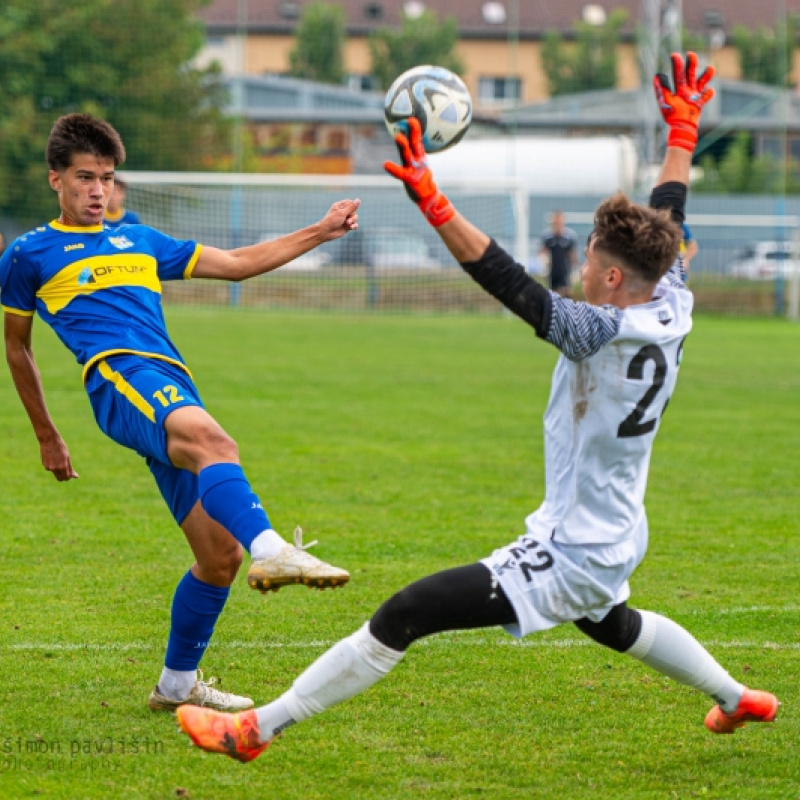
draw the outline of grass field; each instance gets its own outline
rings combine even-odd
[[[690,629],[741,681],[776,692],[784,704],[775,725],[750,726],[730,737],[713,737],[701,724],[711,701],[630,659],[587,642],[571,625],[518,642],[498,630],[443,635],[418,643],[391,676],[364,695],[290,730],[249,766],[193,749],[169,716],[150,713],[145,701],[160,671],[173,587],[192,561],[140,459],[110,442],[95,428],[75,363],[42,325],[36,325],[35,346],[51,409],[70,448],[81,480],[60,485],[41,469],[35,440],[7,375],[0,381],[0,504],[3,538],[0,590],[0,797],[249,799],[340,798],[750,798],[800,798],[798,687],[800,552],[797,455],[800,451],[800,329],[780,320],[700,318],[686,346],[682,375],[654,449],[647,503],[652,537],[648,557],[632,580],[634,605],[667,614]],[[300,523],[319,556],[352,570],[351,584],[333,593],[291,587],[264,599],[238,578],[202,666],[229,688],[265,702],[278,695],[316,655],[363,623],[389,593],[434,570],[473,561],[521,533],[523,517],[539,503],[543,493],[542,418],[556,354],[521,323],[509,318],[322,316],[171,308],[170,329],[189,363],[209,409],[239,442],[243,462],[277,529],[288,535]]]

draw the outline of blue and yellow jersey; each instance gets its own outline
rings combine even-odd
[[[187,371],[180,354],[168,336],[161,303],[161,281],[189,279],[202,249],[199,243],[174,239],[148,226],[138,225],[113,230],[100,225],[88,227],[67,227],[55,221],[24,234],[11,244],[0,259],[0,301],[6,313],[31,316],[36,312],[50,326],[83,367],[84,379],[93,364],[104,357],[116,353],[134,353],[175,363]]]
[[[114,228],[118,227],[122,225],[139,224],[140,220],[136,213],[125,208],[121,208],[115,213],[111,212],[107,210],[104,217],[103,224],[109,227]]]

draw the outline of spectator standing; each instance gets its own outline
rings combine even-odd
[[[563,211],[553,211],[551,218],[551,227],[543,232],[541,238],[542,244],[539,256],[549,264],[549,284],[551,289],[563,297],[571,297],[572,291],[572,272],[577,263],[577,237],[574,231],[565,226]]]

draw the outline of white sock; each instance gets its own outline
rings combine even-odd
[[[269,741],[284,729],[319,713],[364,691],[385,676],[403,658],[404,653],[388,648],[377,640],[369,631],[369,623],[365,623],[358,631],[337,643],[319,658],[296,679],[292,687],[277,700],[256,710],[262,741]]]
[[[691,634],[672,620],[649,611],[639,611],[642,618],[642,629],[637,640],[627,653],[670,678],[696,689],[712,697],[724,711],[730,713],[737,708],[745,687],[733,679],[729,674]]]
[[[157,687],[158,692],[165,697],[172,700],[185,700],[190,694],[196,682],[196,670],[186,671],[182,671],[174,670],[164,667],[160,678]]]
[[[250,546],[250,555],[253,560],[259,560],[269,558],[277,554],[287,543],[278,533],[271,529],[267,529],[255,537]]]

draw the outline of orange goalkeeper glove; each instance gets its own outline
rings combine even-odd
[[[674,92],[670,89],[667,76],[660,74],[654,76],[653,84],[662,115],[669,128],[667,145],[684,149],[693,152],[698,140],[698,126],[702,107],[714,96],[714,90],[707,86],[715,71],[713,66],[707,67],[698,79],[696,74],[698,63],[696,54],[688,51],[685,66],[680,54],[672,53],[671,57],[673,72]]]
[[[384,163],[384,168],[389,174],[403,182],[408,195],[418,206],[433,227],[438,227],[453,218],[455,209],[445,195],[439,191],[427,162],[419,120],[410,116],[407,121],[409,135],[397,134],[395,139],[403,165],[388,161]]]

